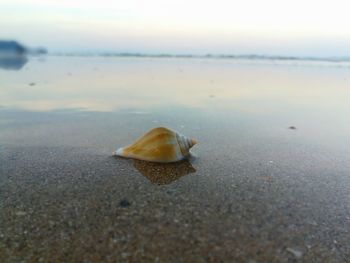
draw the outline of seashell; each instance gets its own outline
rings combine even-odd
[[[184,159],[190,155],[190,148],[194,146],[197,142],[196,140],[190,139],[179,133],[170,129],[163,127],[159,127],[151,130],[144,135],[138,139],[132,144],[128,146],[120,148],[116,151],[113,155],[147,161],[156,162],[167,163],[179,161]]]

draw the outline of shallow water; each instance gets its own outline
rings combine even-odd
[[[111,261],[117,260],[174,261],[216,261],[221,260],[287,262],[299,257],[306,262],[342,262],[350,252],[349,241],[350,205],[349,200],[350,180],[348,176],[350,171],[350,68],[321,63],[305,64],[262,62],[240,60],[161,58],[48,57],[44,59],[32,58],[18,71],[0,70],[0,218],[3,223],[0,227],[0,261],[35,260],[52,258],[63,261]],[[156,126],[168,126],[200,141],[193,150],[195,156],[186,162],[166,166],[111,157],[111,153],[118,147],[128,144],[147,130]],[[124,207],[120,202],[126,199],[131,206]]]

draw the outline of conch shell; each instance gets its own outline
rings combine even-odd
[[[196,140],[190,139],[182,135],[177,132],[167,128],[163,127],[159,127],[151,130],[144,135],[138,139],[132,144],[128,146],[118,149],[113,155],[141,160],[154,162],[167,163],[179,161],[184,159],[190,155],[190,148],[194,146],[197,142]]]

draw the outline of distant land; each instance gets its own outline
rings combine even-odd
[[[47,50],[46,49],[41,47],[35,48],[28,48],[21,44],[16,41],[10,40],[0,40],[0,57],[24,56],[27,55],[38,55],[47,54]]]
[[[10,40],[0,40],[0,68],[7,70],[20,70],[28,62],[27,55],[40,55],[47,54],[47,50],[44,48],[38,47],[40,48],[29,48],[21,44],[16,41]]]
[[[161,53],[124,52],[110,51],[104,51],[74,51],[62,52],[58,51],[48,53],[54,56],[60,56],[93,57],[93,56],[100,57],[128,57],[151,58],[194,58],[217,59],[248,60],[273,61],[303,61],[326,62],[341,62],[350,63],[350,56],[314,57],[316,56],[299,56],[277,55],[246,54],[204,54],[200,55],[192,54],[183,54]],[[34,48],[29,48],[13,40],[0,40],[0,59],[11,57],[24,57],[27,55],[39,55],[48,54],[47,49],[42,47]]]

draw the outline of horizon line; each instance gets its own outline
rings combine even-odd
[[[304,56],[276,55],[256,54],[252,53],[248,54],[214,53],[201,54],[181,53],[154,53],[132,52],[103,51],[58,51],[50,52],[49,50],[48,55],[61,56],[82,56],[111,57],[133,57],[156,58],[202,58],[225,59],[238,59],[261,60],[293,60],[298,61],[300,60],[334,62],[350,62],[350,55],[340,56]]]

